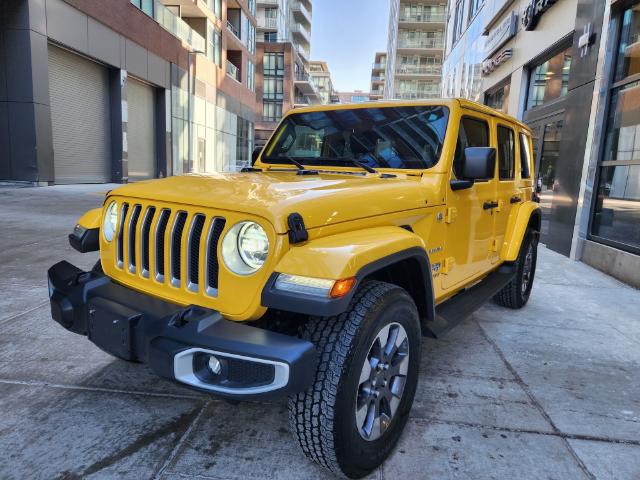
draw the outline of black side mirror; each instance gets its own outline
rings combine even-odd
[[[482,180],[488,180],[494,177],[496,160],[496,152],[495,148],[487,147],[469,147],[464,150],[462,162],[462,178],[458,180],[451,180],[451,187],[454,191],[472,187],[475,181]]]
[[[253,151],[252,154],[251,165],[253,166],[256,162],[259,157],[262,150],[262,147],[260,146],[256,146]]]

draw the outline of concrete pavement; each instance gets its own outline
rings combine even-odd
[[[100,478],[325,479],[328,474],[305,459],[288,430],[286,402],[231,405],[155,377],[144,365],[130,364],[108,356],[85,339],[65,331],[50,319],[45,272],[48,267],[62,258],[88,269],[97,261],[97,254],[80,255],[69,247],[66,236],[83,210],[100,205],[109,185],[36,188],[0,187],[0,446],[0,479]],[[441,341],[424,341],[419,389],[408,426],[395,452],[371,478],[438,479],[442,478],[597,479],[640,480],[640,293],[585,265],[571,261],[542,247],[532,296],[527,308],[514,312],[489,303]]]

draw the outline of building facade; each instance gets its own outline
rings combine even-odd
[[[407,99],[436,98],[441,95],[441,72],[443,53],[447,2],[443,0],[425,0],[418,2],[411,0],[391,0],[385,75],[383,93],[385,99]]]
[[[553,250],[595,266],[629,283],[640,287],[640,166],[636,169],[635,137],[640,115],[635,106],[635,45],[638,33],[635,3],[606,0],[564,0],[550,1],[528,0],[457,0],[450,3],[443,73],[443,96],[469,98],[491,106],[525,121],[533,130],[538,194],[543,214],[541,241]]]
[[[387,52],[376,52],[372,68],[370,90],[370,100],[378,100],[384,98],[384,89],[387,60]]]
[[[258,146],[264,145],[285,113],[296,106],[321,103],[321,95],[309,72],[309,63],[311,32],[312,8],[312,0],[257,0],[258,41],[257,46],[257,87],[256,94],[257,102],[255,139]]]
[[[248,163],[253,145],[253,126],[255,119],[255,4],[253,0],[166,1],[150,0],[113,0],[107,3],[84,0],[17,0],[0,4],[0,179],[41,184],[123,182],[189,172],[234,170]]]
[[[336,103],[338,100],[334,88],[329,68],[327,63],[323,61],[311,61],[309,65],[309,73],[314,84],[317,88],[320,95],[320,99],[322,104]]]
[[[336,94],[338,103],[362,103],[370,101],[370,92],[365,92],[360,90],[356,90],[351,92],[337,92]]]

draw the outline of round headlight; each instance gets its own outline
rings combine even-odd
[[[248,275],[253,273],[263,266],[268,256],[269,250],[269,242],[266,233],[262,227],[256,223],[252,222],[242,222],[235,225],[228,231],[223,240],[222,245],[222,257],[225,264],[232,272],[241,275]]]
[[[116,202],[111,202],[108,207],[105,214],[103,221],[103,227],[102,229],[104,237],[108,242],[112,241],[115,233],[117,223],[118,211]]]

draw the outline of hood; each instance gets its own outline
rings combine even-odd
[[[287,215],[296,212],[301,214],[308,229],[389,213],[432,206],[441,203],[439,188],[435,188],[440,182],[433,179],[439,175],[426,177],[398,175],[394,178],[381,178],[376,175],[342,174],[297,175],[295,171],[281,171],[178,176],[129,184],[112,191],[114,195],[157,201],[205,207],[213,209],[247,213],[260,216],[271,222],[278,233],[287,233]]]

